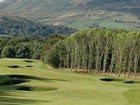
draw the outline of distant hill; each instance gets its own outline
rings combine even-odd
[[[58,33],[59,34],[63,34],[67,35],[72,33],[76,31],[75,29],[70,28],[63,26],[56,26],[43,24],[43,25],[39,23],[35,22],[34,21],[23,18],[16,16],[10,15],[0,14],[0,34],[3,35],[38,35],[47,36],[49,35]]]
[[[4,2],[0,3],[0,12],[3,13],[7,13],[14,14],[43,23],[53,24],[54,25],[64,25],[75,28],[82,29],[89,27],[100,27],[121,28],[135,28],[140,29],[140,0],[5,0]]]

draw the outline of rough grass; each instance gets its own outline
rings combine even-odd
[[[99,24],[101,27],[113,28],[114,30],[114,28],[117,29],[132,29],[132,27],[129,27],[129,26],[122,23],[112,22],[103,22]]]
[[[132,105],[140,105],[140,101],[138,97],[140,97],[140,89],[128,89],[130,90],[126,91],[123,93],[126,98],[127,98],[128,102]]]
[[[30,62],[25,62],[25,60],[19,59],[0,59],[0,83],[7,81],[12,79],[29,80],[28,82],[24,82],[19,84],[9,85],[0,85],[0,105],[140,105],[139,96],[140,98],[140,84],[139,82],[131,84],[127,84],[123,82],[125,81],[123,80],[129,80],[125,78],[120,78],[124,81],[116,81],[109,82],[101,81],[102,76],[98,76],[93,74],[78,74],[63,70],[62,71],[56,70],[50,70],[47,65],[43,66],[42,62],[38,61]],[[23,68],[10,68],[6,66],[9,65],[17,65],[21,67]],[[25,67],[28,65],[33,66],[32,68]],[[119,78],[115,78],[115,79],[119,80],[121,79]],[[138,80],[132,80],[135,81],[140,81]]]

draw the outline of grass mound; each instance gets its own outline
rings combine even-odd
[[[52,87],[32,87],[32,90],[37,91],[53,91],[58,90],[58,88]]]
[[[52,70],[48,69],[48,65],[43,66],[41,61],[35,61],[35,63],[27,63],[22,59],[17,60],[13,59],[0,59],[0,83],[3,83],[14,78],[22,80],[29,80],[29,82],[13,85],[0,85],[0,105],[48,105],[46,104],[53,105],[140,105],[140,99],[139,101],[140,93],[140,80],[131,78],[113,77],[106,75],[87,75],[71,73],[71,72],[63,70],[58,70],[56,69]],[[18,71],[13,71],[7,67],[4,67],[8,65],[18,65],[25,68],[18,68]],[[104,78],[109,78],[113,79],[112,82],[101,81],[99,80]],[[127,80],[132,80],[135,82],[131,84],[129,84],[123,82]],[[34,67],[30,69],[25,66],[29,65],[34,66]],[[120,79],[118,80],[116,82],[116,79]]]
[[[10,75],[5,75],[11,78],[26,79],[34,79],[39,80],[43,78],[33,76],[27,75],[23,75],[14,74]]]
[[[23,79],[32,79],[46,82],[59,81],[66,81],[68,80],[59,79],[55,79],[43,78],[29,75],[22,75],[16,74],[13,74],[9,75],[4,75],[11,78],[12,80],[12,78]]]

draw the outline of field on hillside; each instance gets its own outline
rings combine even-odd
[[[13,2],[9,2],[12,0],[6,0],[2,3],[0,3],[0,13],[7,13],[16,15],[39,22],[48,24],[59,25],[65,25],[74,28],[79,29],[86,28],[86,29],[92,26],[96,27],[97,23],[98,25],[102,24],[106,27],[117,28],[129,29],[130,28],[136,29],[140,29],[140,12],[139,14],[140,8],[140,4],[139,0],[89,0],[38,0],[29,0],[31,1],[25,0],[14,0]],[[103,24],[105,23],[101,23],[105,21],[106,21],[110,23]]]
[[[101,76],[98,76],[94,74],[78,74],[67,71],[61,70],[61,71],[53,69],[46,65],[43,66],[42,62],[34,60],[16,59],[0,59],[0,105],[140,105],[140,80],[127,81],[125,81],[129,79],[120,78],[116,78],[111,80],[111,77],[106,78]]]

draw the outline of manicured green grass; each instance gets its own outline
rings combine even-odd
[[[41,61],[32,60],[34,61],[32,62],[25,62],[25,60],[19,59],[0,59],[0,74],[1,72],[0,80],[0,84],[11,79],[8,75],[16,75],[17,77],[12,79],[21,79],[28,80],[28,82],[20,83],[22,84],[12,85],[0,85],[0,105],[140,105],[140,100],[139,102],[140,94],[140,83],[125,84],[123,80],[126,80],[123,78],[121,78],[120,81],[114,81],[116,80],[108,82],[104,81],[101,81],[102,76],[98,76],[94,74],[78,74],[70,72],[65,70],[60,70],[62,71],[52,69],[48,67],[48,65],[43,66]],[[18,68],[12,68],[8,67],[8,66],[16,65],[20,67]],[[23,90],[21,89],[25,87],[28,88],[26,87],[32,88],[29,90]],[[31,66],[33,67],[27,67],[27,65]],[[140,80],[136,80],[134,81],[138,81]]]

